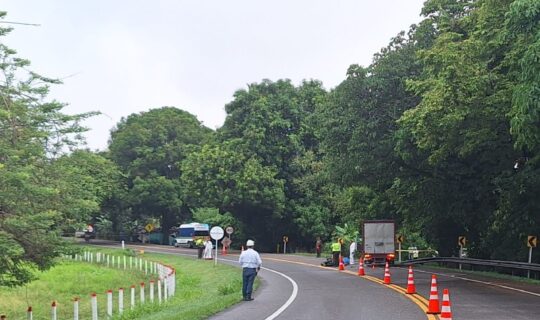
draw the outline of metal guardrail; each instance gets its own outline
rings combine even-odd
[[[468,258],[446,257],[435,257],[433,258],[422,258],[410,260],[402,261],[401,264],[404,265],[409,265],[429,263],[452,263],[466,265],[472,265],[499,268],[516,269],[530,271],[540,271],[540,264],[533,263],[517,262],[510,261],[492,260],[488,260]]]

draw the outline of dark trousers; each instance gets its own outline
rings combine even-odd
[[[198,253],[198,259],[202,259],[204,247],[197,247]]]
[[[243,268],[242,276],[243,280],[242,293],[244,299],[252,297],[253,285],[257,272],[255,268]]]
[[[334,251],[332,252],[333,256],[333,260],[334,266],[338,266],[339,265],[339,261],[340,253],[339,251]]]
[[[322,248],[318,247],[316,249],[316,257],[320,257],[321,255],[321,249]]]

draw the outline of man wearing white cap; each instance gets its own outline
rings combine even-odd
[[[262,264],[262,261],[258,252],[253,249],[254,244],[254,240],[247,240],[246,245],[247,249],[242,252],[239,258],[239,262],[242,267],[242,275],[243,281],[242,292],[244,301],[249,301],[253,300],[252,293],[254,280]]]

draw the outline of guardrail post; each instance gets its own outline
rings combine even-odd
[[[145,284],[146,283],[142,282],[140,284],[140,300],[141,304],[144,304],[145,300]]]
[[[51,305],[51,319],[53,320],[57,320],[57,310],[56,301],[53,301]]]
[[[154,301],[154,280],[150,280],[150,284],[149,291],[150,302],[153,303]]]
[[[163,297],[164,295],[164,300],[167,300],[168,298],[168,278],[167,275],[164,279],[163,283],[164,285],[164,292]]]
[[[112,317],[113,307],[112,290],[109,289],[107,292],[107,315],[110,317]]]
[[[131,288],[131,309],[133,310],[135,306],[135,285],[132,285]]]
[[[79,320],[79,300],[76,296],[73,301],[73,316],[74,320]]]
[[[91,306],[92,320],[98,320],[98,312],[97,297],[96,293],[92,293],[91,298]]]
[[[120,314],[124,313],[123,312],[124,306],[124,290],[123,288],[119,288],[118,297],[118,309]]]
[[[157,281],[157,285],[158,299],[159,304],[161,304],[162,300],[162,291],[161,282],[161,278],[159,277]]]

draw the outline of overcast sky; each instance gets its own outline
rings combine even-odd
[[[63,111],[70,114],[100,110],[102,114],[84,123],[92,129],[86,134],[89,148],[104,150],[112,128],[124,117],[134,113],[164,106],[174,106],[192,113],[209,128],[216,129],[222,125],[226,115],[223,107],[231,101],[234,92],[262,79],[289,79],[297,86],[304,78],[321,80],[326,89],[331,89],[344,80],[347,67],[352,64],[369,65],[374,54],[389,43],[390,39],[399,32],[420,21],[420,12],[424,0],[275,0],[267,1],[245,0],[145,0],[1,0],[0,10],[8,13],[5,21],[36,23],[40,27],[12,25],[16,29],[1,42],[18,51],[18,56],[32,60],[31,70],[46,76],[61,78],[65,84],[53,88],[50,97],[69,104]]]

